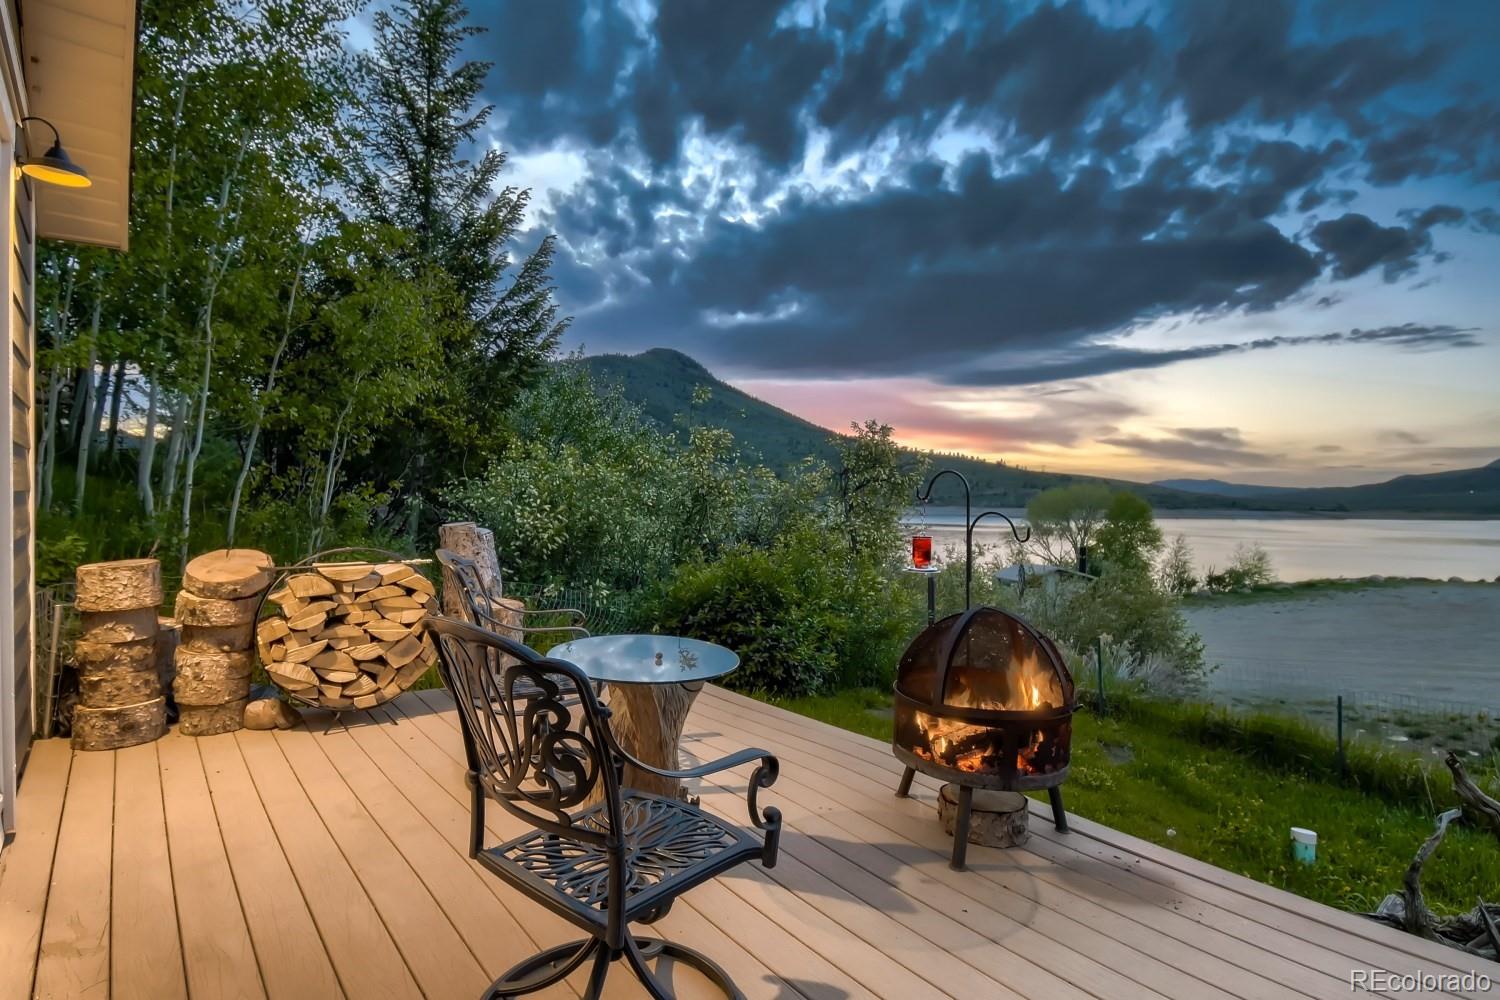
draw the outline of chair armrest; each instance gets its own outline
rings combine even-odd
[[[779,760],[772,754],[759,748],[749,748],[692,768],[673,770],[658,768],[641,761],[618,744],[611,734],[610,741],[613,750],[626,762],[646,772],[663,777],[681,779],[702,777],[753,762],[759,762],[751,775],[747,791],[747,804],[752,825],[765,832],[762,861],[764,867],[774,867],[777,858],[782,819],[780,810],[773,805],[760,809],[758,802],[759,790],[773,785],[779,774]]]
[[[518,614],[522,616],[533,615],[556,615],[567,616],[573,620],[568,623],[573,626],[582,625],[586,620],[586,614],[581,610],[570,608],[522,608],[518,609],[510,609],[512,613]]]
[[[496,630],[506,630],[523,634],[567,633],[572,638],[585,638],[590,636],[588,630],[576,625],[534,626],[516,626],[502,624],[497,625]]]

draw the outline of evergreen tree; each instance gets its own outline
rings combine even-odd
[[[385,455],[403,455],[407,490],[429,496],[433,487],[467,470],[480,471],[503,442],[503,413],[518,391],[533,380],[554,349],[568,321],[559,318],[549,273],[555,238],[549,236],[518,264],[512,261],[511,246],[524,221],[528,192],[509,187],[495,190],[507,157],[492,147],[469,159],[493,108],[477,104],[490,63],[461,59],[463,43],[484,29],[463,23],[468,12],[459,0],[405,0],[375,14],[373,50],[363,58],[361,126],[366,153],[355,177],[354,195],[367,218],[411,234],[395,256],[410,276],[435,269],[446,279],[459,323],[447,323],[440,348],[446,379],[440,393],[412,417],[412,432],[392,441]]]

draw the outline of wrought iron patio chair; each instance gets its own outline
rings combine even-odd
[[[543,608],[507,607],[502,604],[502,594],[489,586],[473,560],[447,549],[437,549],[435,554],[444,571],[444,585],[456,584],[467,619],[480,627],[503,634],[517,634],[524,640],[529,635],[556,634],[566,639],[590,636],[584,613],[576,608]],[[565,620],[559,624],[529,626],[524,623],[529,616],[560,616]],[[500,618],[502,607],[506,613],[516,615],[519,623],[511,624]]]
[[[610,729],[608,708],[601,705],[582,670],[567,661],[544,657],[518,641],[437,615],[428,622],[438,641],[440,671],[458,707],[472,797],[470,855],[496,876],[586,931],[590,937],[545,950],[507,970],[483,995],[488,1000],[530,993],[558,982],[592,958],[586,998],[598,998],[612,963],[624,959],[652,998],[673,996],[646,963],[659,954],[699,970],[730,997],[740,996],[724,970],[702,953],[677,943],[635,936],[630,926],[661,920],[681,894],[737,865],[757,859],[768,869],[776,864],[781,821],[779,809],[758,806],[757,794],[776,780],[779,761],[764,750],[748,749],[699,766],[676,771],[651,767],[621,748]],[[754,763],[747,794],[750,820],[760,837],[689,804],[621,786],[621,775],[626,762],[651,773],[684,780]],[[484,847],[486,800],[493,800],[534,829],[490,849]],[[522,686],[541,692],[524,698],[516,692]]]

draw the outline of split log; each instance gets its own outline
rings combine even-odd
[[[169,688],[175,673],[175,653],[181,642],[181,628],[174,618],[158,617],[158,629],[154,644],[154,662],[164,690]]]
[[[401,563],[315,564],[309,571],[293,574],[266,599],[281,612],[262,620],[256,627],[256,650],[272,681],[297,700],[336,710],[375,707],[413,685],[436,661],[436,649],[423,633],[423,620],[437,609],[435,586],[413,568]]]
[[[1461,762],[1455,753],[1451,751],[1446,755],[1445,762],[1453,777],[1455,791],[1463,803],[1466,813],[1472,820],[1488,829],[1500,839],[1500,802],[1486,794],[1467,774]]]
[[[160,565],[157,559],[135,559],[80,565],[75,572],[76,582],[75,605],[80,612],[102,612],[125,611],[159,606],[163,600]]]
[[[173,687],[174,697],[179,706],[208,706],[243,700],[248,697],[253,660],[250,652],[207,653],[183,649],[178,651],[176,662],[177,672]]]
[[[185,626],[206,626],[210,627],[243,626],[254,622],[259,600],[258,596],[232,600],[201,597],[185,589],[178,592],[175,609],[175,618]]]
[[[244,714],[244,728],[252,730],[289,729],[295,728],[302,720],[300,712],[293,706],[277,698],[260,698],[247,703]]]
[[[203,554],[189,561],[184,571],[183,588],[200,597],[232,600],[258,596],[272,583],[273,561],[266,553],[249,549],[225,549]]]
[[[241,699],[216,705],[198,706],[180,705],[178,727],[180,733],[187,736],[202,737],[238,731],[244,727],[244,715],[247,699]]]
[[[75,709],[72,728],[72,745],[75,749],[88,751],[117,749],[155,740],[164,735],[166,728],[165,697],[159,697],[140,703],[116,708],[98,709],[81,706]]]
[[[85,612],[80,614],[81,628],[80,641],[99,643],[127,643],[154,639],[157,631],[157,612],[154,605],[130,610]]]

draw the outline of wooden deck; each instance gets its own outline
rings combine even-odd
[[[543,947],[578,937],[572,928],[485,874],[465,856],[467,813],[457,723],[444,693],[425,691],[327,732],[320,717],[307,729],[195,739],[176,736],[121,752],[73,754],[62,740],[37,743],[19,797],[20,834],[0,857],[0,1000],[25,997],[166,1000],[174,998],[475,998],[503,968]],[[1029,998],[1035,1000],[1328,997],[1348,995],[1350,969],[1372,967],[1400,973],[1466,971],[1471,965],[1450,951],[1230,874],[1080,819],[1068,835],[1056,834],[1039,811],[1026,850],[970,849],[971,871],[955,874],[946,863],[951,844],[934,818],[935,783],[919,778],[911,801],[892,797],[900,768],[878,743],[710,687],[688,722],[688,749],[705,758],[755,744],[780,754],[783,775],[764,800],[781,806],[786,822],[781,863],[772,872],[746,866],[687,895],[667,919],[648,930],[698,947],[722,963],[748,997]],[[703,804],[742,823],[745,773],[702,786]],[[702,977],[682,968],[667,971],[684,998],[710,995]],[[610,974],[609,997],[644,995],[619,966]],[[498,839],[517,832],[510,818],[495,808],[491,831]],[[574,997],[582,978],[550,995]]]

